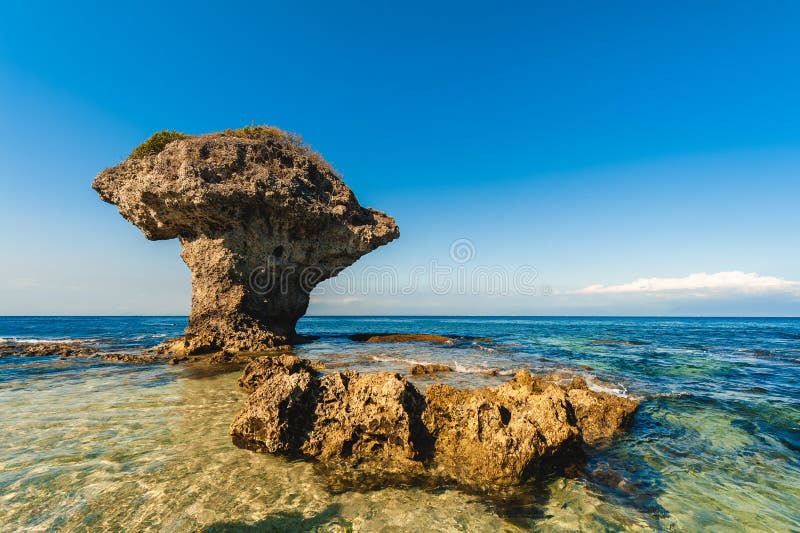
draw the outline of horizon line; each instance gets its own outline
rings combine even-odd
[[[496,315],[462,315],[458,314],[448,315],[398,314],[372,314],[338,315],[332,314],[328,315],[304,315],[297,320],[304,318],[662,318],[666,319],[674,318],[739,319],[800,319],[800,315],[635,315],[631,314],[611,315],[526,315],[511,314],[507,315],[502,314]],[[0,319],[5,318],[157,318],[161,317],[168,318],[188,318],[189,314],[61,314],[22,315],[0,314]]]

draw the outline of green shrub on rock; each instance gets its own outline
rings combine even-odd
[[[133,150],[129,156],[129,159],[138,159],[150,155],[154,155],[159,153],[170,143],[174,141],[186,138],[187,136],[180,132],[165,130],[155,133],[149,138]]]

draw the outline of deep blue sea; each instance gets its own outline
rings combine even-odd
[[[0,531],[98,530],[221,531],[229,530],[416,531],[649,531],[800,531],[800,319],[461,317],[305,317],[297,331],[321,337],[317,341],[294,348],[298,355],[324,361],[329,369],[394,370],[406,373],[415,362],[443,362],[457,369],[453,374],[411,380],[422,390],[438,378],[465,388],[499,384],[520,367],[542,374],[585,377],[592,388],[642,399],[630,433],[591,453],[580,474],[546,480],[544,484],[530,487],[530,499],[506,504],[453,490],[425,491],[413,488],[390,488],[367,492],[329,493],[309,463],[243,451],[231,445],[226,431],[245,395],[235,385],[238,372],[209,373],[176,366],[107,363],[95,358],[62,360],[57,357],[0,357]],[[186,317],[0,317],[0,342],[57,339],[81,340],[108,351],[136,351],[182,333]],[[446,346],[423,343],[369,344],[350,341],[347,334],[362,333],[437,333],[456,339]],[[498,369],[498,376],[487,376],[487,369]]]

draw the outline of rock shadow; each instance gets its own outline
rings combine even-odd
[[[204,533],[244,533],[267,532],[298,532],[313,531],[322,526],[334,523],[345,527],[353,527],[340,516],[341,504],[331,504],[324,510],[310,517],[305,517],[300,511],[282,512],[274,513],[263,519],[255,522],[236,521],[222,522],[210,525],[200,531]]]

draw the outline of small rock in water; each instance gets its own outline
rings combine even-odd
[[[434,374],[440,372],[451,372],[454,370],[452,368],[446,365],[431,363],[433,364],[414,364],[411,368],[411,375],[427,375]]]
[[[97,349],[78,342],[46,342],[24,343],[15,343],[13,342],[0,345],[0,356],[53,356],[58,355],[63,359],[69,357],[90,357],[97,353]]]
[[[152,355],[132,354],[108,353],[100,354],[100,359],[110,362],[120,362],[138,364],[150,363],[163,361],[163,359]]]
[[[348,336],[351,341],[374,343],[387,342],[428,342],[440,344],[451,342],[453,339],[446,336],[430,334],[355,334]]]

